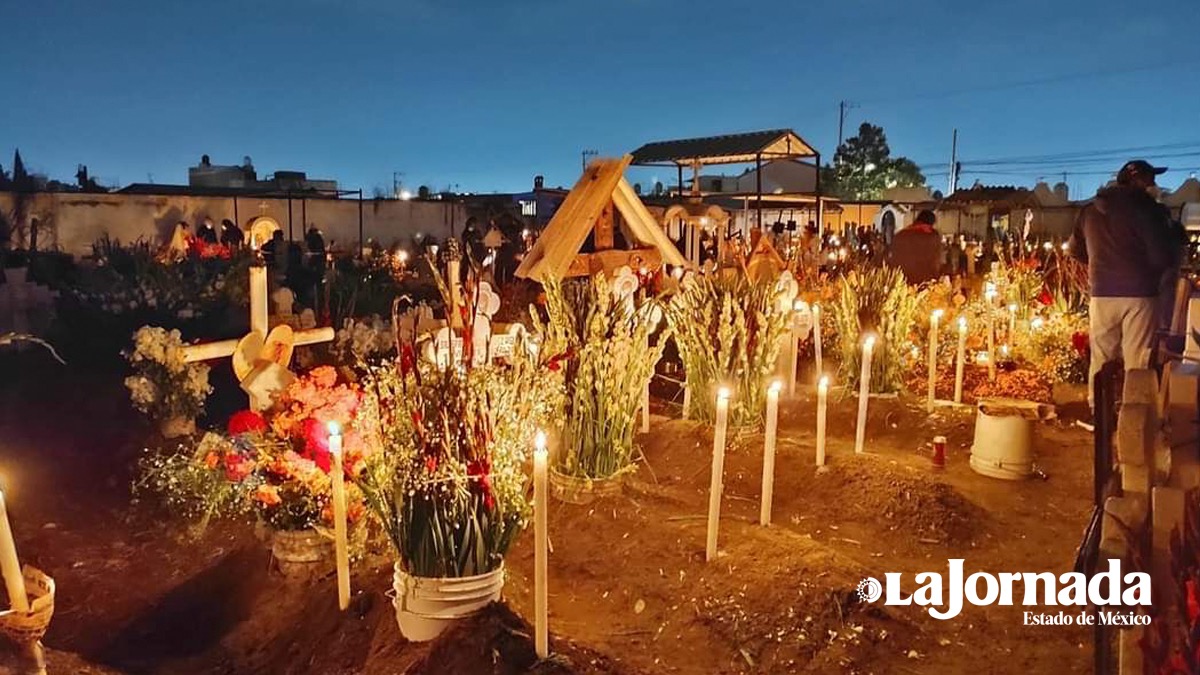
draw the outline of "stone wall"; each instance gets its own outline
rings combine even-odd
[[[219,226],[222,220],[228,218],[244,226],[260,215],[272,216],[287,233],[290,221],[295,238],[301,238],[308,224],[315,224],[339,250],[352,251],[358,243],[359,201],[354,199],[291,199],[289,219],[289,200],[285,198],[110,194],[38,193],[26,196],[25,217],[14,225],[13,247],[27,247],[29,239],[29,225],[34,217],[38,220],[37,246],[41,250],[56,249],[76,255],[85,255],[91,252],[92,243],[105,236],[125,242],[147,240],[159,244],[167,241],[175,223],[181,219],[193,224],[208,216]],[[364,240],[371,237],[386,246],[396,242],[408,242],[418,233],[440,239],[462,231],[467,215],[463,204],[437,201],[364,200],[362,206]],[[14,212],[17,197],[14,193],[0,192],[0,212],[7,217]]]

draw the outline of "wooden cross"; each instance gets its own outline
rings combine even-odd
[[[293,346],[331,342],[336,335],[332,326],[293,332],[277,327],[279,342],[276,349],[268,349],[277,333],[269,330],[267,266],[253,264],[249,269],[250,293],[250,333],[244,338],[189,345],[184,348],[184,360],[189,363],[233,356],[235,370],[244,389],[250,397],[251,409],[261,410],[271,406],[271,394],[284,388],[294,377],[287,369]],[[238,358],[244,358],[251,368],[244,375],[238,372]]]

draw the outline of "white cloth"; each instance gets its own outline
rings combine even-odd
[[[1106,362],[1122,359],[1126,370],[1149,368],[1156,320],[1157,298],[1119,297],[1094,297],[1090,299],[1089,313],[1090,353],[1088,403],[1092,403],[1094,378]]]

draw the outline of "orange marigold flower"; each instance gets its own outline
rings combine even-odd
[[[268,484],[263,484],[258,486],[254,498],[262,504],[269,507],[278,505],[282,501],[276,486]]]
[[[210,470],[217,468],[220,462],[220,457],[214,452],[208,452],[204,458],[203,462],[206,468]]]

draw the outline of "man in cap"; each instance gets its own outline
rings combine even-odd
[[[1135,159],[1125,164],[1117,174],[1116,186],[1101,188],[1094,200],[1080,212],[1070,244],[1071,254],[1087,264],[1091,298],[1089,307],[1091,352],[1088,396],[1092,403],[1094,375],[1109,361],[1123,359],[1126,370],[1148,368],[1156,325],[1156,306],[1162,280],[1179,261],[1177,246],[1172,242],[1168,213],[1152,196],[1156,176],[1167,170]]]

